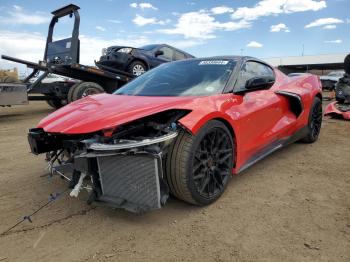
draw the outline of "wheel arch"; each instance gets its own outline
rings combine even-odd
[[[322,95],[319,91],[318,93],[316,93],[315,97],[318,97],[322,102]]]
[[[229,119],[229,117],[223,114],[218,114],[214,113],[203,117],[197,121],[191,121],[194,119],[190,118],[189,120],[189,115],[187,115],[183,118],[179,120],[180,124],[190,133],[194,136],[204,125],[210,121],[215,120],[220,122],[224,124],[228,129],[231,135],[234,145],[235,149],[234,156],[234,167],[236,166],[238,153],[238,147],[236,131],[233,125]]]
[[[229,121],[224,118],[218,117],[212,119],[210,120],[215,120],[220,122],[222,123],[227,127],[230,132],[233,141],[234,147],[234,152],[233,167],[236,167],[237,157],[237,151],[238,153],[237,146],[237,139],[235,131],[233,127]]]
[[[70,96],[71,102],[75,101],[81,98],[81,94],[80,94],[85,87],[86,86],[92,85],[93,87],[93,88],[97,89],[102,92],[105,92],[105,90],[100,84],[96,82],[82,81],[72,86],[71,89],[74,88],[71,93]]]
[[[144,59],[139,57],[135,57],[135,58],[131,60],[127,67],[128,69],[132,63],[138,61],[144,63],[147,68],[148,71],[150,68],[150,66],[146,60],[147,59]]]

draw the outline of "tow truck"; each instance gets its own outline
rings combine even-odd
[[[29,103],[32,100],[42,100],[47,101],[50,106],[57,108],[85,96],[104,92],[111,93],[134,78],[132,74],[103,65],[95,61],[95,66],[83,65],[79,63],[80,53],[79,26],[80,24],[79,5],[70,4],[52,12],[53,16],[49,26],[43,60],[36,63],[5,55],[0,56],[3,59],[25,65],[33,71],[21,82],[7,83],[0,83],[0,106],[24,105]],[[74,23],[71,37],[53,41],[54,28],[60,19],[67,16],[74,17]],[[52,74],[59,75],[71,79],[75,81],[68,81],[49,83],[45,83],[43,80]]]

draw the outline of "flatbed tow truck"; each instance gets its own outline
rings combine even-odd
[[[43,61],[36,63],[4,55],[0,56],[3,59],[25,65],[33,71],[22,82],[8,83],[0,83],[0,106],[24,105],[29,103],[30,100],[43,100],[53,107],[58,108],[66,104],[85,96],[104,92],[111,93],[134,78],[134,76],[126,72],[102,65],[95,61],[95,66],[83,65],[79,63],[80,51],[79,30],[80,20],[79,11],[80,7],[74,4],[70,4],[52,12],[53,16],[50,23],[48,33]],[[64,39],[53,41],[54,28],[59,19],[66,16],[74,17],[74,25],[71,37]],[[55,74],[76,80],[72,81],[49,83],[43,83],[43,80],[50,74]]]

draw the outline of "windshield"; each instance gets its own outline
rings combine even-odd
[[[114,94],[123,95],[148,96],[205,96],[222,93],[223,90],[237,62],[234,60],[187,60],[164,64],[143,74],[116,91]]]
[[[147,51],[153,50],[154,49],[160,45],[154,44],[150,45],[146,45],[141,47],[139,47],[139,49],[143,49]]]

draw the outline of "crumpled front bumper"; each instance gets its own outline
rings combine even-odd
[[[73,192],[74,190],[79,193],[80,189],[75,188],[81,175],[90,177],[92,190],[88,202],[99,202],[116,208],[120,208],[137,213],[161,208],[165,203],[169,195],[169,191],[163,177],[162,159],[163,153],[158,143],[169,143],[177,134],[176,130],[170,133],[159,137],[137,141],[130,141],[126,140],[119,144],[108,144],[98,143],[92,139],[88,139],[77,142],[73,140],[61,140],[59,135],[52,135],[45,132],[39,128],[29,130],[28,139],[31,149],[34,154],[40,154],[42,153],[53,154],[48,157],[49,167],[52,174],[57,174],[68,179],[75,180]],[[69,161],[63,161],[60,156],[64,156],[64,152],[69,152]],[[74,178],[74,174],[78,174],[78,178]],[[51,152],[59,152],[54,154]]]
[[[332,102],[326,106],[324,115],[326,116],[342,118],[346,120],[350,120],[350,105],[342,104],[337,103],[339,102]]]
[[[125,53],[121,52],[115,52],[110,54],[101,56],[99,61],[97,62],[103,65],[113,67],[120,70],[126,71],[128,66],[134,58],[132,54]]]

